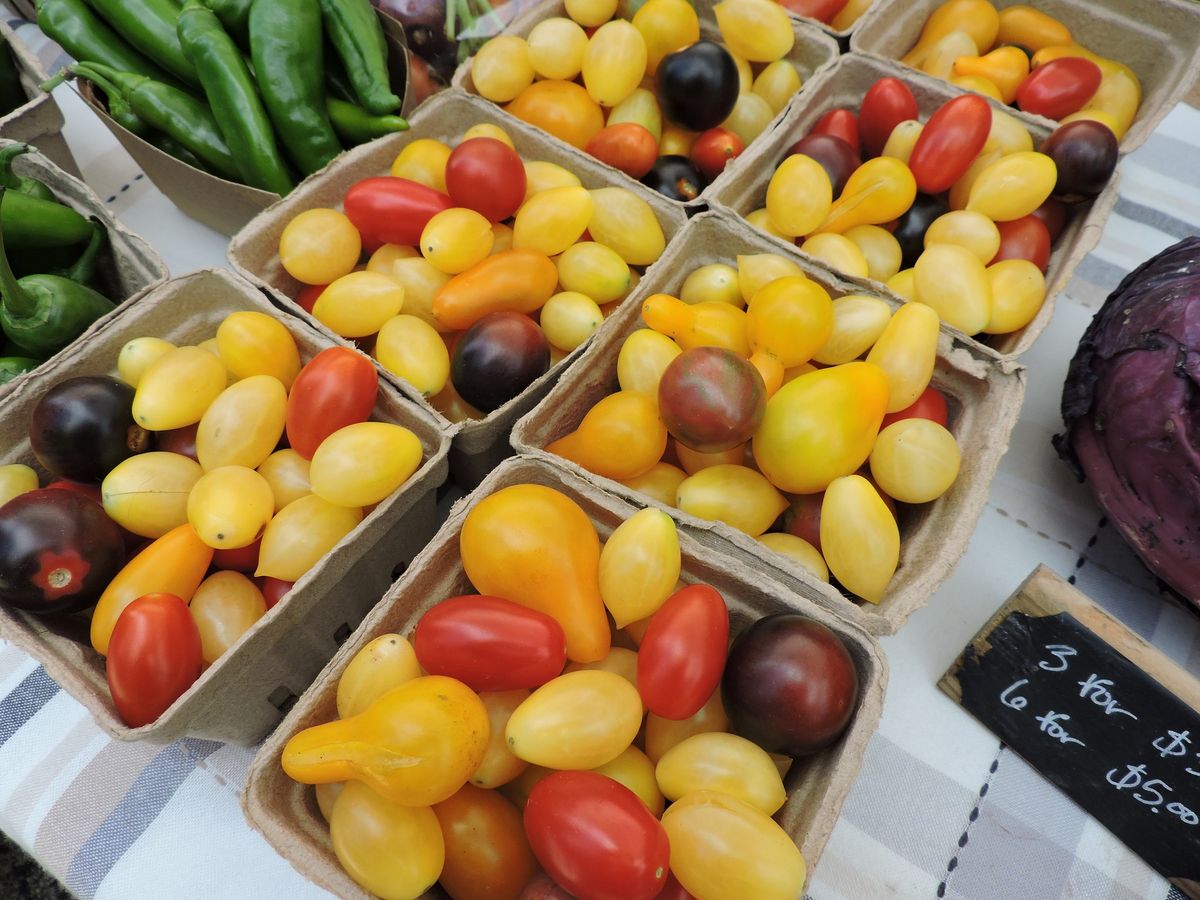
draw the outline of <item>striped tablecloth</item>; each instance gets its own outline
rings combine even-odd
[[[892,672],[883,720],[808,891],[814,900],[874,900],[878,898],[1163,898],[1179,896],[1156,874],[935,688],[935,682],[985,620],[1040,561],[1061,573],[1191,671],[1200,673],[1200,620],[1162,598],[1156,584],[1100,516],[1086,489],[1075,483],[1051,449],[1063,377],[1079,336],[1104,297],[1126,271],[1200,225],[1200,111],[1181,105],[1166,118],[1146,145],[1121,163],[1121,198],[1096,250],[1083,262],[1058,306],[1053,323],[1026,357],[1030,380],[1026,404],[972,543],[953,577],[896,637],[883,640]],[[113,742],[26,656],[0,641],[0,826],[80,897],[137,900],[141,898],[301,898],[328,896],[295,873],[244,821],[237,800],[253,750],[190,739],[162,748]],[[175,273],[224,262],[225,238],[185,217],[150,184],[68,87],[55,92],[68,118],[67,137],[89,182],[127,225],[153,241]],[[17,34],[46,57],[52,53],[36,29],[26,24]]]

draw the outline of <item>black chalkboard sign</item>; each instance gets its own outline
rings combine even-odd
[[[975,638],[940,683],[940,687],[1190,898],[1200,896],[1200,684],[1046,568],[1038,569]]]

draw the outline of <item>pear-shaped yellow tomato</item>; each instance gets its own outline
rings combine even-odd
[[[904,214],[912,205],[917,192],[917,184],[911,171],[905,163],[891,157],[884,156],[869,160],[857,168],[847,180],[840,196],[833,205],[827,218],[820,226],[820,231],[842,233],[856,226],[886,223]]]
[[[637,675],[638,657],[636,652],[622,647],[612,647],[609,652],[602,660],[586,663],[569,663],[563,672],[571,672],[585,670],[600,670],[610,672],[621,676],[633,686],[636,691],[638,684]]]
[[[589,191],[593,201],[592,214],[587,226],[592,239],[613,249],[630,265],[648,265],[657,260],[665,248],[666,238],[651,206],[643,199],[627,189],[619,187],[606,187]]]
[[[913,269],[914,299],[933,308],[943,321],[970,336],[984,329],[990,320],[992,303],[991,289],[985,265],[972,252],[958,245],[937,243],[930,245],[919,257]]]
[[[479,501],[466,517],[460,535],[460,549],[463,566],[473,586],[483,595],[500,596],[552,616],[563,627],[568,658],[582,662],[597,661],[609,652],[611,635],[599,589],[598,574],[600,547],[595,527],[578,505],[562,493],[542,485],[524,484],[506,487]]]
[[[685,720],[673,720],[649,713],[646,720],[644,744],[648,757],[656,763],[671,749],[694,735],[728,731],[729,721],[723,705],[719,687],[700,710]]]
[[[787,507],[787,501],[763,475],[753,469],[741,465],[719,464],[702,469],[689,477],[679,485],[676,506],[682,511],[703,519],[720,521],[755,537],[765,532]]]
[[[271,577],[294,582],[302,576],[362,521],[362,510],[335,505],[314,494],[301,497],[287,505],[272,518],[263,533],[256,575]]]
[[[129,341],[124,345],[119,353],[117,367],[120,378],[136,389],[142,376],[148,367],[159,358],[177,347],[170,342],[156,337],[139,337]]]
[[[416,807],[443,801],[461,787],[481,762],[489,737],[488,715],[480,698],[459,681],[443,676],[424,676],[404,683],[387,692],[361,714],[308,728],[292,737],[283,750],[281,764],[291,778],[309,784],[353,779],[365,783],[390,801]]]
[[[200,421],[195,440],[197,456],[205,471],[232,465],[257,468],[272,454],[284,430],[287,410],[287,392],[279,379],[269,375],[251,375],[227,387],[207,409]]]
[[[505,737],[507,723],[513,712],[532,693],[527,688],[501,692],[484,692],[479,695],[487,711],[490,733],[487,749],[481,762],[470,778],[470,783],[482,788],[495,788],[513,781],[528,767],[528,763],[514,755],[508,747]]]
[[[268,375],[277,379],[289,390],[301,368],[298,348],[292,335],[278,319],[264,313],[252,311],[238,311],[227,316],[218,327],[216,337],[220,358],[228,370],[239,380],[256,375]]]
[[[872,603],[880,603],[898,564],[900,540],[896,519],[868,480],[858,475],[848,475],[834,480],[826,489],[821,507],[820,532],[822,552],[831,572],[847,590]]]
[[[657,400],[642,392],[619,391],[601,399],[587,412],[575,431],[547,445],[546,450],[570,460],[596,474],[619,480],[635,477],[644,473],[660,460],[667,444],[667,430],[658,415]]]
[[[320,322],[342,338],[359,338],[376,334],[389,319],[399,314],[404,305],[405,291],[402,284],[388,275],[371,271],[357,271],[343,276],[332,283],[321,293],[313,307],[312,314]]]
[[[211,664],[237,642],[240,637],[266,613],[265,599],[257,586],[242,573],[231,571],[217,571],[201,583],[189,604],[190,611],[199,631],[204,662]]]
[[[274,512],[278,513],[282,508],[301,497],[311,494],[311,487],[309,477],[311,463],[294,450],[287,448],[273,453],[256,469],[266,480],[272,492],[274,501]]]
[[[135,421],[145,429],[153,431],[172,430],[199,422],[207,408],[227,386],[228,380],[226,369],[219,358],[198,347],[178,347],[163,354],[143,372],[135,393],[132,410]]]
[[[656,818],[662,815],[665,803],[664,796],[655,778],[655,764],[637,746],[630,746],[610,762],[593,770],[614,780],[633,791]]]
[[[513,247],[519,249],[531,249],[548,256],[560,254],[577,241],[587,227],[595,205],[590,194],[583,186],[563,186],[540,191],[528,199],[517,212],[513,227]]]
[[[380,502],[401,486],[420,467],[422,456],[421,443],[413,432],[403,426],[380,422],[360,422],[341,428],[321,442],[311,460],[310,479],[313,493],[336,505],[357,508]]]
[[[601,595],[618,628],[654,613],[673,592],[680,573],[681,558],[676,527],[669,515],[659,509],[647,508],[636,513],[616,528],[605,543],[600,555],[599,582]]]
[[[363,712],[378,699],[392,689],[421,675],[420,667],[410,642],[402,634],[386,633],[375,638],[358,651],[339,678],[336,695],[338,714],[340,718],[347,718]]]
[[[647,496],[666,506],[673,507],[676,501],[678,488],[688,473],[675,465],[660,462],[655,464],[649,471],[631,479],[626,479],[621,482],[624,486]]]
[[[429,806],[406,806],[389,801],[364,784],[348,783],[335,801],[329,818],[331,842],[339,862],[355,882],[368,892],[386,900],[411,900],[424,894],[437,880],[444,867],[445,849],[442,831],[435,813]]]
[[[188,520],[202,541],[215,549],[236,549],[254,543],[273,516],[274,499],[267,481],[254,470],[241,466],[223,466],[210,471],[197,481],[189,495],[187,505]]]
[[[743,356],[750,355],[745,311],[727,303],[711,301],[688,305],[677,298],[664,294],[654,294],[642,302],[642,318],[649,327],[673,339],[684,350],[705,346],[721,347]]]
[[[909,302],[895,312],[867,357],[867,362],[879,366],[887,374],[889,385],[888,412],[896,412],[912,405],[928,386],[936,361],[940,324],[937,312],[923,303]]]
[[[814,232],[828,216],[833,203],[832,186],[826,170],[811,157],[796,153],[787,157],[777,168],[769,180],[765,203],[769,222],[775,230],[789,238],[804,236]]]
[[[506,726],[506,740],[513,753],[528,762],[556,769],[592,769],[610,762],[631,745],[641,724],[642,703],[637,691],[621,676],[603,670],[583,670],[562,675],[540,687],[514,711]]]
[[[399,315],[385,322],[376,339],[374,356],[384,368],[410,383],[426,397],[434,396],[444,388],[450,372],[450,360],[447,346],[433,326],[423,319],[412,315]]]
[[[670,749],[658,761],[655,772],[658,785],[666,799],[676,800],[689,793],[702,790],[718,791],[741,799],[768,815],[774,814],[786,801],[786,792],[778,770],[771,757],[756,744],[740,736],[721,732],[709,732],[691,736]]]
[[[790,368],[806,362],[825,344],[832,332],[834,323],[833,304],[827,292],[819,285],[805,277],[788,276],[771,281],[754,294],[747,309],[746,322],[750,346],[755,352],[764,351],[775,357],[784,368]]]
[[[200,465],[190,458],[175,453],[150,452],[129,457],[109,472],[101,486],[101,497],[106,513],[122,527],[143,537],[156,538],[187,522],[187,502],[189,493],[203,473]]]
[[[663,373],[669,364],[683,352],[680,346],[669,337],[653,329],[643,328],[635,331],[626,338],[618,354],[617,367],[618,382],[623,391],[636,391],[653,398],[657,405],[658,386]]]
[[[805,862],[797,846],[783,829],[766,814],[740,799],[714,791],[705,790],[688,794],[668,807],[661,820],[671,845],[671,869],[683,887],[700,900],[741,900],[752,897],[758,900],[793,900],[801,895],[806,876]]]
[[[856,471],[869,455],[888,403],[888,382],[886,374],[877,366],[863,362],[853,362],[803,375],[784,385],[768,402],[763,420],[753,439],[753,451],[758,467],[777,489],[794,493],[816,493],[826,488],[833,479]]]

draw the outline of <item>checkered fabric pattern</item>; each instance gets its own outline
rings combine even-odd
[[[1066,368],[1079,336],[1106,294],[1130,268],[1200,226],[1200,111],[1181,105],[1166,118],[1146,145],[1121,163],[1121,198],[1097,248],[1079,267],[1048,329],[1024,359],[1030,379],[1027,401],[968,552],[949,581],[897,636],[883,640],[892,670],[885,714],[832,838],[808,885],[811,900],[883,900],[887,898],[953,898],[957,900],[1040,900],[1050,898],[1181,900],[1182,896],[934,686],[964,645],[1037,563],[1047,563],[1191,671],[1200,673],[1200,619],[1171,602],[1100,515],[1085,487],[1076,484],[1049,445],[1061,424],[1057,408]],[[244,821],[237,800],[254,750],[194,739],[163,747],[111,742],[30,658],[0,641],[0,827],[82,898],[244,898],[300,900],[329,896],[294,872]],[[184,216],[150,184],[68,86],[55,91],[67,119],[66,136],[89,182],[127,225],[152,241],[176,274],[224,262],[226,239]],[[54,70],[56,50],[28,23],[17,32]]]

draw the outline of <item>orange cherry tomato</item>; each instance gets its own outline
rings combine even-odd
[[[544,130],[579,149],[584,149],[593,136],[604,127],[604,116],[601,108],[582,86],[573,82],[549,79],[534,83],[520,93],[505,109],[518,118]]]
[[[587,143],[586,152],[638,180],[649,172],[658,156],[658,144],[652,133],[642,125],[630,121],[605,127],[594,135]]]

